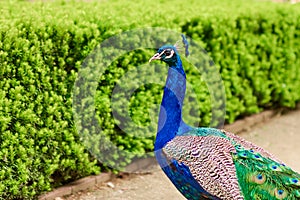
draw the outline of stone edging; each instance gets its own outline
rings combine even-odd
[[[57,188],[52,191],[42,195],[37,198],[40,200],[53,200],[58,197],[61,197],[73,194],[77,192],[93,188],[97,184],[107,182],[111,180],[117,176],[111,173],[102,173],[99,175],[93,176],[89,176],[78,180],[64,186]],[[223,126],[226,131],[232,132],[237,134],[248,130],[255,125],[263,123],[265,121],[277,116],[281,115],[282,110],[267,110],[269,111],[264,111],[258,114],[253,115],[237,121],[232,124]],[[142,159],[132,163],[127,167],[128,171],[132,171],[135,172],[140,170],[138,169],[143,169],[154,163],[154,158],[149,158],[145,159]],[[298,104],[297,108],[300,108],[300,104]]]
[[[279,116],[282,114],[283,110],[269,110],[256,114],[252,115],[243,119],[235,121],[233,124],[229,124],[224,126],[224,130],[237,134],[241,133],[242,132],[248,131],[254,126],[262,123],[274,117]]]
[[[52,191],[42,195],[37,198],[40,200],[53,200],[58,197],[61,197],[73,194],[80,191],[89,189],[96,185],[97,184],[106,182],[112,179],[115,176],[111,173],[102,173],[99,175],[93,176],[89,176],[78,180],[64,186],[57,188]]]

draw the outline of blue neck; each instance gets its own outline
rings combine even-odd
[[[177,135],[189,128],[182,120],[182,107],[185,94],[186,86],[186,76],[182,66],[182,63],[178,55],[176,62],[169,65],[168,77],[167,78],[160,110],[158,125],[158,132],[156,137],[155,146],[154,150],[158,150],[162,148],[167,142],[171,140]]]

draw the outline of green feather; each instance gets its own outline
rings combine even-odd
[[[245,198],[245,200],[251,200],[255,199],[260,200],[266,199],[270,200],[283,199],[289,200],[294,199],[300,199],[300,174],[293,171],[288,167],[283,164],[276,162],[269,158],[264,157],[250,149],[245,149],[239,145],[235,145],[236,153],[232,154],[239,182],[240,187]]]

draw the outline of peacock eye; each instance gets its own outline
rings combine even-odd
[[[171,50],[167,50],[163,53],[167,56],[170,56],[171,54]]]

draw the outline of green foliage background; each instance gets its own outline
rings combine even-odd
[[[64,1],[40,3],[10,1],[0,3],[0,88],[0,199],[32,199],[42,192],[69,181],[80,177],[99,172],[101,168],[80,142],[78,131],[74,124],[72,113],[72,92],[77,73],[85,57],[102,41],[125,30],[146,27],[162,27],[182,32],[196,40],[207,50],[219,68],[226,90],[226,120],[230,123],[237,119],[269,108],[286,107],[293,108],[300,99],[300,12],[300,5],[278,4],[268,2],[227,0],[223,1],[212,0],[196,1],[143,1],[110,1],[92,2]],[[132,52],[113,63],[105,73],[105,77],[100,80],[95,100],[98,119],[106,139],[113,141],[120,148],[128,151],[123,155],[112,155],[111,164],[123,157],[122,165],[126,165],[135,156],[139,157],[152,150],[155,131],[148,133],[146,137],[138,138],[119,129],[111,114],[110,95],[119,78],[128,71],[147,61],[154,52],[149,50],[141,50]],[[190,97],[200,104],[199,112],[192,106],[186,105],[184,115],[189,122],[208,125],[211,119],[210,95],[205,85],[197,73],[187,67],[187,76],[197,96]],[[130,113],[134,122],[141,125],[146,125],[150,123],[148,111],[150,107],[161,102],[162,87],[158,85],[151,85],[139,88],[130,100]]]

